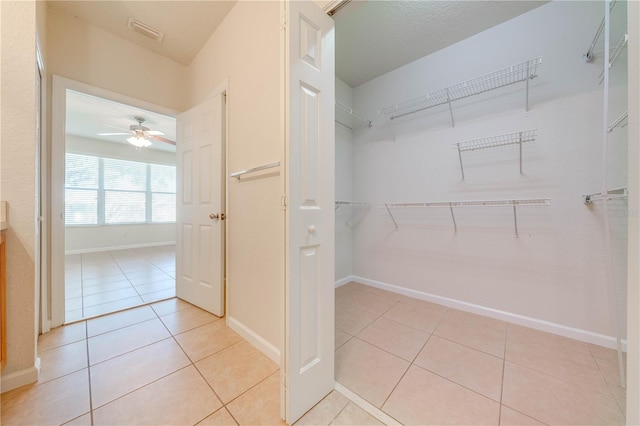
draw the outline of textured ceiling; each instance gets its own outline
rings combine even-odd
[[[99,136],[98,133],[108,133],[127,132],[130,126],[137,123],[133,117],[141,117],[145,119],[144,126],[164,133],[165,138],[176,141],[176,122],[175,118],[119,103],[72,91],[68,91],[66,101],[67,105],[66,114],[66,132],[72,135],[130,146],[126,140],[128,135],[110,136]],[[155,149],[170,152],[175,152],[175,146],[169,144],[151,140],[153,144],[146,149]]]
[[[145,48],[172,59],[184,65],[189,65],[205,43],[234,5],[236,0],[196,1],[128,1],[111,0],[107,1],[48,1],[49,6],[74,16],[88,23]],[[127,28],[129,17],[135,18],[165,34],[162,42],[154,41]]]
[[[515,17],[547,2],[544,1],[365,1],[353,0],[334,15],[336,26],[336,75],[350,86],[354,87],[427,55]],[[492,46],[487,46],[488,54]]]

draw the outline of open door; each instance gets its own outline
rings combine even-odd
[[[311,1],[284,1],[285,19],[285,149],[287,209],[286,224],[285,345],[283,364],[284,382],[283,402],[286,422],[292,424],[334,388],[334,181],[335,103],[334,21]]]
[[[177,135],[176,152],[178,193],[176,219],[177,230],[176,241],[176,294],[180,298],[218,316],[224,316],[224,211],[225,189],[223,153],[224,146],[223,105],[223,95],[218,95],[177,117]]]

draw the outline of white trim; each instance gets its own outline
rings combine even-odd
[[[280,350],[239,321],[232,317],[227,316],[227,326],[240,335],[244,339],[255,347],[279,366],[281,361],[280,356]]]
[[[0,388],[2,393],[15,389],[19,387],[37,382],[39,377],[40,365],[40,358],[37,357],[33,366],[5,375],[0,376]]]
[[[463,301],[405,288],[399,286],[378,281],[357,276],[353,276],[353,281],[406,296],[435,303],[449,307],[519,325],[565,337],[613,349],[616,349],[616,338],[582,329],[567,326],[535,318],[529,317],[514,313],[499,310],[470,303]],[[627,341],[622,341],[623,350],[626,351]]]
[[[335,287],[337,288],[346,284],[352,281],[356,281],[360,278],[354,275],[350,275],[335,281]]]
[[[54,74],[52,78],[51,123],[51,146],[50,155],[51,167],[49,200],[51,204],[50,221],[50,246],[51,266],[50,270],[51,284],[51,327],[56,327],[64,323],[65,310],[64,305],[65,301],[64,274],[65,238],[64,210],[65,155],[66,141],[66,91],[71,90],[136,107],[172,117],[177,117],[177,111],[111,91],[62,77]]]
[[[78,254],[93,253],[119,250],[140,248],[157,247],[162,246],[173,245],[177,243],[174,241],[167,241],[165,242],[145,243],[126,245],[106,247],[84,249],[70,250],[65,251],[65,255]]]
[[[339,383],[335,382],[334,389],[368,413],[384,424],[390,426],[401,425],[401,423],[382,411]]]

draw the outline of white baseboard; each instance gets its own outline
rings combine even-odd
[[[280,366],[281,361],[280,354],[280,350],[274,346],[269,342],[242,323],[231,316],[227,316],[227,326],[240,335],[244,339],[254,346],[278,365]]]
[[[84,249],[70,250],[66,250],[65,253],[67,255],[78,254],[95,253],[100,252],[120,250],[140,248],[156,247],[176,244],[176,241],[168,241],[166,242],[144,243],[118,246],[106,247]]]
[[[613,349],[617,349],[616,337],[596,333],[586,330],[571,327],[547,321],[482,306],[455,299],[440,296],[427,293],[357,276],[351,276],[349,280],[410,297],[435,303],[468,312],[543,331],[569,338]],[[626,352],[627,341],[622,339],[622,349]]]
[[[0,381],[0,393],[2,393],[15,389],[19,387],[37,382],[39,377],[40,365],[40,358],[37,356],[34,366],[5,375],[1,376]]]
[[[350,282],[358,279],[359,278],[353,275],[349,275],[335,282],[335,286],[336,288],[346,284]]]

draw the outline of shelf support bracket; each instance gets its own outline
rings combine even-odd
[[[519,161],[520,173],[522,176],[523,172],[523,168],[522,166],[523,158],[522,151],[523,137],[522,132],[519,132],[519,157],[520,155]]]
[[[449,109],[452,125],[452,127],[455,127],[455,123],[453,114],[452,109],[451,101],[449,93],[449,89],[448,88],[446,89],[447,95],[447,101]]]
[[[463,163],[461,155],[460,143],[456,143],[457,147],[459,159],[461,170],[462,180],[464,181],[465,179],[463,165]]]
[[[457,226],[454,213],[453,208],[451,203],[449,203],[449,206],[452,219],[454,227],[454,232],[457,233]]]
[[[515,236],[517,237],[519,236],[518,231],[517,216],[516,209],[516,205],[514,201],[513,205],[514,223],[515,232]]]
[[[525,107],[525,112],[528,112],[529,110],[529,80],[531,79],[530,74],[530,67],[531,66],[527,65],[526,88],[526,92]]]
[[[392,139],[395,143],[396,141],[396,139],[391,122],[387,113],[385,112],[383,112],[384,115],[388,126],[392,137]]]
[[[386,207],[387,212],[389,215],[394,224],[395,230],[399,229],[396,221],[394,217],[389,208],[388,204],[385,204],[385,209]]]

